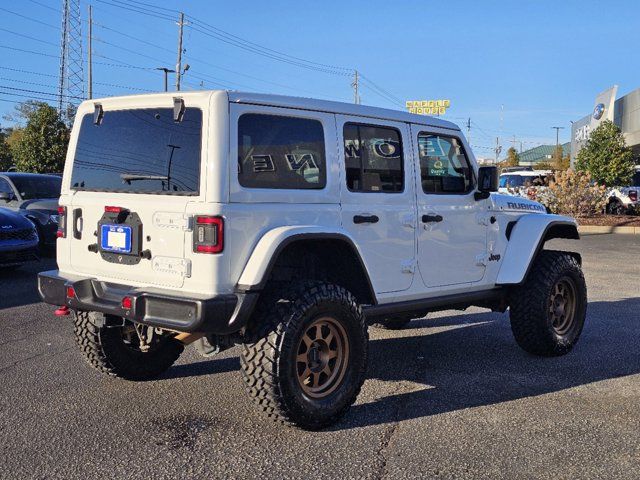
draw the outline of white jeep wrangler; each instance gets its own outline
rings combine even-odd
[[[58,270],[39,274],[39,292],[46,302],[73,310],[77,343],[91,365],[108,375],[134,380],[152,379],[171,367],[186,345],[196,341],[202,353],[210,355],[235,344],[242,344],[241,365],[248,392],[262,411],[276,420],[309,429],[323,428],[340,418],[355,400],[366,375],[368,346],[367,321],[396,328],[431,311],[479,306],[502,312],[509,308],[514,338],[523,349],[537,355],[561,355],[570,351],[582,331],[586,309],[586,288],[579,254],[542,249],[551,238],[579,239],[576,224],[572,218],[546,214],[543,206],[527,199],[498,195],[496,167],[478,167],[460,129],[448,121],[373,107],[278,96],[212,91],[123,97],[83,102],[77,113],[63,177],[57,251]]]

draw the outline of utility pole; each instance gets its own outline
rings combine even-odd
[[[178,47],[176,69],[175,68],[176,78],[176,90],[180,92],[180,86],[182,67],[182,60],[183,40],[184,12],[180,12],[180,19],[178,23],[179,27]]]
[[[554,126],[556,127],[551,127],[551,128],[556,130],[556,150],[559,145],[559,131],[560,129],[564,129],[564,127],[558,126]]]
[[[359,89],[359,75],[357,70],[354,70],[354,80],[352,84],[352,86],[354,89],[354,103],[356,104],[360,104]]]
[[[467,141],[470,145],[471,143],[471,120],[469,116],[467,123]]]
[[[164,72],[164,91],[167,92],[168,90],[168,73],[175,73],[175,70],[169,69],[165,67],[157,67],[156,70],[159,70]]]
[[[92,69],[92,5],[88,5],[88,64],[87,62],[88,69],[88,99],[93,99],[93,93],[92,84],[93,80]]]
[[[500,138],[496,137],[495,157],[495,158],[495,165],[496,163],[497,165],[499,156],[502,150],[502,146],[500,144]]]

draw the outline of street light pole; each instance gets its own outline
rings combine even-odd
[[[164,72],[164,91],[167,92],[168,90],[168,73],[175,73],[175,70],[169,69],[165,67],[159,67],[155,70],[159,70]]]
[[[558,126],[554,126],[556,127],[551,127],[551,128],[556,130],[556,149],[558,148],[559,144],[559,131],[560,129],[564,129],[564,127]]]

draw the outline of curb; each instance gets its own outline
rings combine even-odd
[[[636,226],[589,226],[578,226],[578,230],[580,234],[586,234],[584,235],[595,234],[640,234],[640,227]]]

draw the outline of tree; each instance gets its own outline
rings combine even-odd
[[[6,133],[0,129],[0,171],[6,171],[12,166],[13,162],[9,146],[6,141]]]
[[[26,125],[20,132],[18,136],[11,144],[11,149],[17,169],[21,171],[40,173],[61,172],[63,169],[69,137],[69,129],[61,119],[56,109],[45,103],[38,103],[35,107],[32,101],[26,109]]]
[[[606,120],[592,131],[590,137],[578,154],[576,161],[576,168],[590,173],[592,179],[601,184],[612,186],[629,184],[634,173],[634,167],[635,163],[631,149],[627,146],[620,129],[612,121]]]
[[[570,157],[567,155],[563,155],[563,149],[561,145],[558,145],[554,150],[552,157],[551,168],[556,171],[561,170],[567,170],[570,165]]]
[[[507,152],[507,157],[505,161],[503,162],[505,166],[514,167],[519,166],[519,155],[514,147],[510,147]]]

